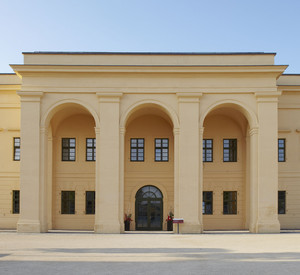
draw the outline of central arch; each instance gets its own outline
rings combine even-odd
[[[163,216],[163,196],[161,191],[156,187],[151,185],[147,185],[139,189],[136,194],[135,211],[136,215],[135,219],[136,225],[136,230],[162,230]]]

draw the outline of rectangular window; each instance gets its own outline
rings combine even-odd
[[[15,214],[19,214],[20,208],[20,191],[18,190],[13,190],[12,197],[12,213]]]
[[[286,191],[278,191],[278,214],[286,214]]]
[[[87,138],[86,141],[86,161],[95,161],[96,159],[96,139],[94,138]]]
[[[237,139],[224,139],[223,142],[223,162],[237,162]]]
[[[14,151],[13,160],[16,161],[20,161],[20,137],[14,137]]]
[[[204,191],[203,194],[203,206],[202,213],[205,214],[211,214],[209,215],[213,214],[213,192],[211,191]]]
[[[167,162],[169,159],[169,139],[167,138],[156,138],[155,141],[155,161],[158,162]]]
[[[86,214],[95,214],[95,191],[86,191]]]
[[[62,138],[62,161],[75,161],[75,148],[76,142],[75,138]]]
[[[144,139],[142,138],[132,138],[130,141],[131,145],[130,158],[131,161],[142,162],[144,161]]]
[[[284,162],[286,161],[285,144],[285,139],[278,139],[278,162]]]
[[[237,214],[237,191],[224,191],[223,194],[223,214]]]
[[[61,191],[61,214],[75,214],[75,191]]]
[[[203,162],[213,162],[213,140],[211,139],[203,139]]]

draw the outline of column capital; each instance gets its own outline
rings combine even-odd
[[[40,91],[35,92],[33,91],[19,91],[16,93],[20,96],[21,102],[40,102],[41,98],[42,98],[44,93]]]
[[[255,95],[257,102],[261,103],[265,103],[272,102],[270,103],[278,102],[278,99],[282,92],[277,90],[278,89],[274,89],[267,92],[255,92]]]
[[[202,137],[204,133],[204,127],[200,127],[199,129],[199,133]]]
[[[100,127],[94,127],[96,135],[99,134],[100,134]]]
[[[249,130],[249,135],[252,136],[256,134],[258,134],[258,127],[254,127]]]
[[[123,135],[125,135],[126,131],[126,128],[124,127],[120,127],[119,131],[120,129],[120,134]]]
[[[180,134],[180,128],[173,128],[173,132],[174,136],[176,136]]]
[[[40,132],[41,134],[45,134],[48,135],[48,129],[45,127],[40,127]]]

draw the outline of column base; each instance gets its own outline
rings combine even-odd
[[[196,234],[203,233],[203,226],[201,224],[197,223],[182,223],[184,224],[179,224],[179,233],[186,234]],[[173,231],[174,233],[178,233],[177,228],[177,224],[173,224]]]
[[[95,224],[94,228],[94,232],[96,233],[109,234],[119,234],[123,232],[124,232],[124,224],[122,224],[123,228],[122,230],[121,227],[119,223],[97,223],[99,224]]]
[[[278,220],[277,221],[267,222],[259,222],[257,223],[255,228],[255,232],[252,233],[280,233],[280,224]]]
[[[20,233],[39,233],[43,232],[41,230],[40,222],[39,221],[31,220],[19,220],[19,222],[17,224],[17,232]]]

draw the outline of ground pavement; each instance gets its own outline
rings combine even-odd
[[[171,234],[166,232],[154,233],[96,234],[89,232],[65,232],[55,231],[51,233],[37,234],[21,233],[2,231],[0,235],[0,274],[40,274],[44,275],[51,274],[174,274],[285,274],[300,274],[300,232],[292,232],[277,234],[252,234],[244,232],[193,234]]]

